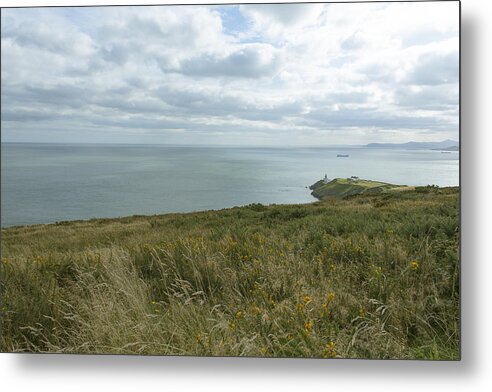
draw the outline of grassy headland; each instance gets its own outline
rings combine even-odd
[[[303,205],[252,205],[218,211],[71,222],[2,229],[2,351],[187,355],[242,355],[246,356],[459,359],[459,343],[458,188],[423,187],[395,192],[366,193]]]
[[[351,196],[364,193],[376,193],[394,191],[410,190],[416,188],[403,185],[398,185],[375,181],[356,178],[337,178],[326,183],[322,180],[318,181],[310,187],[313,196],[321,200],[332,197],[342,197]]]

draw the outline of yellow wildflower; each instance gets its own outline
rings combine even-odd
[[[312,332],[313,326],[313,322],[310,320],[306,320],[306,322],[304,324],[305,331],[309,334]]]
[[[242,311],[237,311],[235,315],[236,319],[240,319],[241,318],[243,314]]]
[[[309,295],[305,295],[303,298],[304,304],[307,304],[311,302],[312,300],[312,299]]]
[[[335,298],[335,293],[333,292],[329,292],[327,295],[327,303],[328,303],[332,302]]]
[[[382,267],[373,265],[372,268],[373,268],[372,270],[373,274],[375,277],[379,277],[382,273]]]
[[[335,344],[333,341],[331,341],[327,344],[326,344],[324,352],[324,357],[329,358],[335,358],[337,354]]]
[[[417,260],[414,260],[410,262],[410,266],[411,270],[415,271],[419,268],[419,264]]]

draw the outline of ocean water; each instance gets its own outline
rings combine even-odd
[[[327,174],[329,178],[354,176],[398,184],[453,186],[459,185],[459,152],[444,154],[438,151],[422,150],[373,149],[358,147],[292,148],[187,147],[179,146],[47,144],[1,144],[1,226],[49,223],[57,221],[143,214],[149,215],[172,212],[185,212],[232,207],[254,203],[272,204],[291,203],[305,203],[315,201],[307,187]],[[339,158],[336,154],[349,154],[349,158]]]

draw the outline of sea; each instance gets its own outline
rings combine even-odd
[[[49,223],[71,220],[157,214],[221,209],[253,203],[274,204],[308,203],[315,201],[308,187],[326,175],[330,178],[357,176],[361,178],[408,185],[459,186],[459,152],[443,153],[439,151],[357,147],[351,146],[313,147],[245,147],[83,144],[46,144],[1,143],[1,227]]]

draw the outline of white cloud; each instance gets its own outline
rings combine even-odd
[[[79,140],[86,133],[87,141],[114,140],[140,142],[163,141],[213,143],[226,139],[234,143],[320,144],[325,143],[361,143],[391,139],[402,141],[435,138],[456,138],[458,127],[458,6],[456,2],[416,3],[320,4],[217,6],[72,8],[62,9],[10,9],[2,11],[2,140],[45,141],[59,140],[64,131],[68,140]],[[240,31],[230,35],[224,27],[224,14],[237,21]]]

